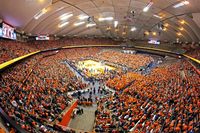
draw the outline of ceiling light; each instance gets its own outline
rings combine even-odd
[[[69,25],[69,22],[65,22],[63,23],[58,25],[59,28],[61,28],[67,25],[68,23]]]
[[[112,27],[107,27],[106,30],[110,30],[111,28]]]
[[[155,37],[157,34],[156,32],[152,32],[152,33]]]
[[[185,20],[181,20],[180,22],[181,24],[185,24]]]
[[[125,25],[126,26],[123,26],[124,29],[129,27]]]
[[[170,25],[167,23],[165,23],[164,26],[167,27]]]
[[[185,29],[182,27],[180,27],[179,30],[183,31]]]
[[[60,20],[66,20],[74,15],[71,13],[66,13],[60,16]]]
[[[127,34],[125,33],[127,32],[122,32],[123,35]]]
[[[47,9],[43,8],[45,9],[43,9],[38,13],[33,17],[36,19],[36,20],[40,18],[42,16],[47,12]]]
[[[37,0],[41,3],[45,1],[43,0]]]
[[[145,8],[144,6],[143,12],[147,12],[153,4],[153,2],[151,0],[146,6]]]
[[[155,14],[152,16],[162,19],[163,17]]]
[[[97,25],[94,23],[92,24],[87,24],[86,27],[92,27]]]
[[[183,2],[186,6],[187,4],[188,6],[189,2],[188,0],[184,0]]]
[[[137,30],[136,27],[132,27],[131,30],[132,31],[136,31]]]
[[[61,7],[57,9],[56,12],[61,10],[65,8],[63,7]]]
[[[114,21],[114,27],[116,28],[118,24],[118,21]]]
[[[81,20],[88,19],[90,17],[86,15],[80,15],[77,17]]]
[[[177,35],[179,36],[183,35],[179,32],[177,32]]]
[[[187,0],[183,0],[185,1],[182,1],[173,6],[173,8],[177,8],[181,7],[185,5],[188,5],[189,3],[189,1]]]
[[[119,30],[120,29],[115,29],[115,32],[118,32]]]
[[[163,31],[166,31],[168,29],[165,27],[164,26]]]
[[[108,17],[104,18],[99,18],[99,21],[107,21],[105,20],[109,21],[113,20],[113,17]]]
[[[146,35],[149,35],[149,32],[147,31],[146,30],[144,34]]]
[[[74,26],[78,26],[84,24],[86,22],[82,21],[84,22],[80,22],[74,23]]]

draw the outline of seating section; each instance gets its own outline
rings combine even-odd
[[[149,63],[153,61],[153,58],[149,56],[140,54],[127,54],[116,51],[109,51],[111,50],[102,52],[95,57],[98,58],[101,60],[103,60],[119,64],[124,65],[133,69],[137,69],[143,66],[145,66],[149,64]]]
[[[67,94],[70,91],[84,89],[88,86],[79,79],[75,77],[74,73],[62,62],[67,59],[72,60],[77,60],[78,58],[85,57],[89,55],[92,55],[100,50],[97,48],[81,48],[83,49],[64,50],[53,52],[49,52],[34,56],[20,63],[15,66],[8,69],[1,75],[1,85],[0,96],[1,106],[8,115],[19,124],[23,128],[30,132],[34,132],[41,131],[43,132],[48,131],[50,132],[54,130],[52,126],[62,120],[62,115],[60,115],[65,109],[72,100]],[[73,86],[73,90],[68,86]]]
[[[110,39],[100,39],[84,38],[69,38],[65,39],[56,40],[46,41],[32,41],[28,43],[29,45],[30,46],[36,49],[44,50],[45,49],[55,48],[67,46],[85,45],[116,45],[120,43],[120,42],[113,41]]]
[[[140,82],[135,82],[121,93],[117,91],[114,96],[111,96],[107,98],[103,98],[99,101],[98,106],[96,113],[96,124],[95,129],[97,132],[122,131],[131,131],[136,133],[143,132],[198,132],[199,128],[199,117],[200,113],[199,94],[199,89],[200,79],[199,75],[195,73],[193,69],[188,63],[184,62],[183,65],[180,61],[179,63],[154,69],[150,75],[144,76],[141,78]],[[186,80],[178,73],[183,70],[186,74]],[[123,83],[123,80],[119,81]]]
[[[91,57],[102,61],[106,61],[121,66],[126,66],[132,69],[129,71],[121,72],[112,76],[105,82],[108,87],[115,90],[114,94],[107,97],[100,98],[97,102],[97,109],[95,113],[95,126],[94,128],[96,132],[117,132],[130,131],[135,133],[150,132],[178,132],[193,133],[198,132],[200,124],[200,76],[196,73],[194,69],[188,62],[181,60],[171,64],[165,64],[152,69],[150,73],[143,75],[132,70],[136,70],[148,65],[155,60],[151,56],[142,54],[127,54],[114,50],[107,50],[100,48],[79,48],[75,49],[67,49],[42,53],[31,57],[20,62],[15,65],[10,67],[0,74],[0,107],[19,125],[29,132],[60,132],[62,131],[54,126],[62,120],[62,113],[69,105],[73,97],[67,96],[68,92],[84,89],[89,86],[78,78],[75,75],[66,65],[63,61],[68,60],[73,62],[84,58]],[[105,39],[81,39],[75,38],[73,39],[64,39],[57,41],[48,41],[24,43],[0,40],[0,63],[1,63],[34,51],[66,46],[67,44],[72,45],[112,44],[119,44],[115,42]],[[193,57],[199,58],[199,50],[189,53]],[[75,132],[71,130],[68,132]]]
[[[118,42],[116,42],[109,39],[91,39],[85,38],[87,39],[72,38],[68,38],[70,39],[66,39],[47,41],[32,41],[27,43],[23,42],[10,41],[6,40],[0,40],[0,64],[4,62],[15,58],[38,50],[43,50],[48,49],[61,47],[73,45],[98,45],[96,44],[103,45],[115,45],[120,43]],[[76,54],[75,52],[74,54]]]
[[[17,42],[4,40],[0,40],[0,64],[11,59],[15,59],[14,58],[30,53],[31,52],[33,52],[37,50],[33,48],[28,46],[27,43]]]
[[[188,51],[186,54],[190,56],[199,60],[200,60],[200,48],[198,48],[194,50],[194,49]]]
[[[137,46],[140,47],[145,47],[149,48],[160,49],[170,51],[177,53],[181,53],[181,54],[187,51],[179,44],[174,45],[176,44],[167,43],[162,43],[158,45],[154,45],[144,42],[139,42],[141,43],[132,44],[137,47]]]
[[[106,84],[107,86],[113,89],[118,90],[118,91],[123,89],[127,87],[129,85],[133,83],[131,82],[137,82],[141,81],[143,77],[141,75],[134,72],[129,72],[127,73],[122,75],[118,75],[113,78],[114,79],[109,79]]]

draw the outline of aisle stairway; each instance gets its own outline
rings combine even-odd
[[[92,132],[93,130],[95,119],[95,112],[97,109],[96,101],[96,97],[99,98],[106,95],[109,95],[115,91],[109,88],[103,83],[99,81],[88,81],[83,78],[79,73],[66,62],[62,62],[67,65],[65,66],[67,67],[79,78],[81,78],[82,82],[85,83],[89,84],[89,85],[86,89],[82,90],[78,90],[83,93],[80,95],[86,98],[89,98],[89,93],[92,92],[92,96],[93,104],[94,105],[86,107],[80,106],[78,107],[82,108],[84,113],[81,115],[77,115],[73,120],[72,118],[68,126],[68,127],[73,129],[77,132]],[[73,94],[77,93],[77,91],[72,91],[74,92],[69,92],[68,95],[72,95],[73,95],[74,99],[75,98],[77,98],[77,95],[74,95]],[[102,93],[98,92],[98,90],[101,85],[101,89],[104,85],[104,89],[107,91],[102,91]],[[95,94],[94,92],[95,89]],[[109,92],[111,93],[106,93]]]

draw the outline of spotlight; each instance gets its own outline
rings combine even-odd
[[[90,24],[90,22],[93,22],[94,18],[94,16],[90,17],[89,16],[87,20]]]
[[[132,16],[135,16],[135,11],[132,10],[131,12]]]

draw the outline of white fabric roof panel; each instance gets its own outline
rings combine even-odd
[[[189,0],[189,4],[178,8],[172,7],[183,0],[16,0],[0,0],[0,18],[4,21],[16,27],[19,31],[23,31],[28,34],[31,33],[32,35],[43,34],[53,34],[62,35],[75,34],[79,35],[83,36],[84,34],[93,35],[104,36],[111,35],[112,38],[118,37],[137,38],[148,39],[148,36],[144,36],[144,32],[146,31],[162,33],[157,36],[160,40],[173,39],[179,38],[183,41],[199,41],[200,37],[199,31],[200,33],[199,25],[200,27],[199,15],[197,15],[200,11],[200,5],[199,7],[200,0]],[[73,16],[68,19],[69,24],[60,28],[57,26],[62,23],[59,17],[65,13],[73,13]],[[163,24],[168,22],[171,26],[167,27],[167,31],[162,31],[157,28],[159,24]],[[87,31],[86,23],[95,23],[98,30],[92,30],[90,29]],[[78,17],[81,13],[89,16],[93,18],[93,22],[91,22],[92,19],[79,20]],[[100,22],[98,21],[99,17],[113,17],[113,21],[104,21]],[[48,11],[36,20],[34,17],[37,13],[41,12],[44,8]],[[148,12],[143,12],[143,8],[147,6],[150,1],[154,2],[153,3]],[[118,21],[119,33],[115,33],[114,21]],[[74,26],[74,22],[85,21],[85,24],[78,26]],[[130,32],[131,27],[137,27],[137,33]],[[179,23],[183,20],[187,21],[183,26]],[[180,32],[184,35],[180,36],[177,36],[176,32]],[[184,27],[184,31],[179,31],[180,26]],[[106,30],[107,27],[111,27],[109,34]],[[126,30],[123,29],[123,26],[129,26]],[[124,30],[127,35],[121,35]],[[155,15],[162,16],[162,18],[155,17]],[[134,15],[130,12],[134,10]],[[175,35],[172,38],[171,34]],[[194,18],[190,17],[193,16]]]

